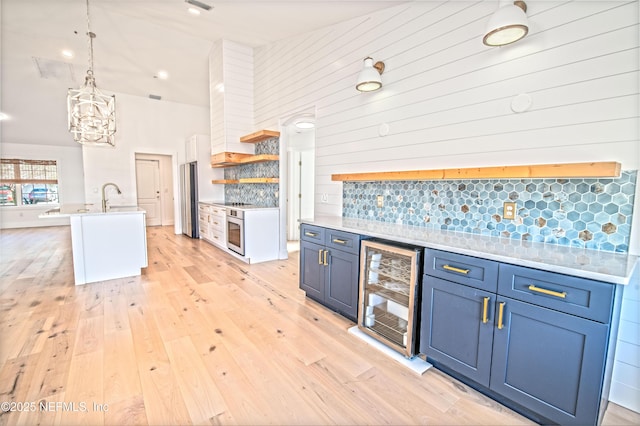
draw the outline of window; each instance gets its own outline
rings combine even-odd
[[[58,204],[58,189],[57,162],[54,160],[40,160],[6,159],[2,158],[0,162],[0,205],[10,205],[14,206],[18,205],[35,204]]]

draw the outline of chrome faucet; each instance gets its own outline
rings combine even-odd
[[[107,202],[108,200],[106,199],[105,190],[107,186],[112,186],[116,189],[118,194],[122,193],[118,186],[114,183],[105,183],[102,187],[102,211],[105,212],[107,211]]]

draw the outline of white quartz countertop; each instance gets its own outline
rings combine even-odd
[[[120,206],[116,205],[110,206],[106,212],[103,212],[101,206],[96,204],[64,204],[57,208],[46,211],[44,214],[39,215],[39,218],[67,217],[73,215],[100,215],[123,214],[139,213],[144,214],[145,210],[136,206]]]
[[[570,275],[616,284],[628,284],[633,280],[640,280],[640,257],[632,255],[517,240],[499,237],[493,237],[474,234],[440,230],[361,219],[327,216],[320,216],[313,219],[301,219],[300,222],[388,240],[467,255]]]

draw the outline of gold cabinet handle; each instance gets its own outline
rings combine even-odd
[[[340,239],[336,238],[332,239],[333,244],[334,243],[341,244],[343,245],[347,243],[347,241],[345,240]]]
[[[567,293],[565,292],[559,292],[543,288],[538,287],[532,284],[528,286],[528,290],[532,291],[561,298],[566,298]]]
[[[328,266],[327,258],[328,254],[328,251],[326,250],[324,250],[323,264],[324,266]]]
[[[504,307],[506,302],[500,302],[499,306],[498,319],[498,326],[497,324],[498,329],[502,329],[504,326],[503,321]]]
[[[322,256],[323,250],[319,250],[318,253],[318,264],[321,265],[322,265]]]
[[[307,231],[305,231],[305,235],[311,237],[315,237],[319,234],[313,232]]]
[[[451,266],[447,264],[445,264],[444,266],[443,264],[443,269],[459,273],[467,275],[470,271],[469,269],[463,269]]]
[[[490,297],[484,297],[483,300],[483,310],[482,323],[487,323],[488,321],[488,306],[490,299]]]
[[[216,221],[212,222],[216,225],[220,224]]]

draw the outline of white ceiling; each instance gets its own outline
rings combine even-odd
[[[191,5],[182,0],[89,0],[91,29],[96,35],[94,42],[94,71],[97,86],[106,93],[115,92],[141,96],[158,95],[164,100],[208,107],[208,55],[212,42],[223,38],[251,46],[260,46],[404,2],[399,0],[375,1],[360,0],[344,1],[331,0],[325,1],[301,0],[279,1],[257,0],[198,0],[214,7],[196,17],[186,11]],[[15,119],[34,113],[43,130],[50,124],[63,122],[66,127],[66,91],[81,86],[88,67],[88,46],[86,14],[86,0],[0,0],[1,42],[1,67],[0,110]],[[4,137],[14,142],[34,143],[45,138],[47,134],[27,136],[22,129],[17,137],[9,120],[2,123]],[[75,52],[75,58],[65,59],[61,53],[64,48]],[[160,69],[168,72],[169,78],[163,81],[155,77]]]

